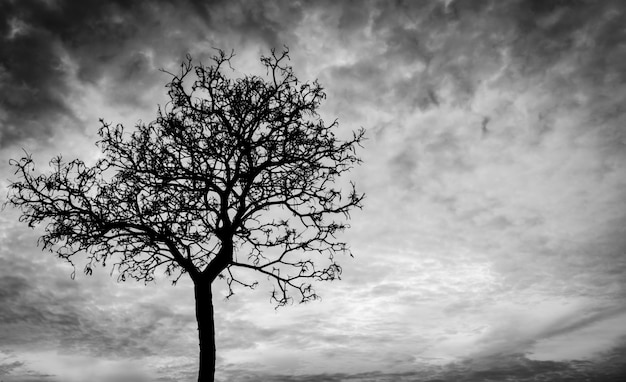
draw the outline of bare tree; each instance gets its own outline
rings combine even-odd
[[[31,155],[12,161],[20,180],[10,185],[9,203],[22,209],[21,220],[32,226],[45,223],[45,232],[40,238],[41,245],[73,264],[74,257],[86,253],[85,273],[90,274],[95,265],[110,262],[120,281],[130,278],[146,282],[153,281],[156,270],[161,269],[176,282],[186,273],[194,283],[200,349],[199,382],[214,381],[215,339],[212,285],[216,279],[223,279],[232,295],[235,284],[252,288],[257,285],[244,274],[249,271],[270,279],[275,286],[271,296],[279,307],[297,298],[301,303],[317,298],[311,280],[334,280],[342,273],[335,259],[337,253],[351,254],[346,244],[336,238],[336,233],[345,229],[351,208],[361,207],[363,195],[356,192],[353,183],[344,182],[344,191],[336,182],[338,177],[360,162],[354,151],[363,139],[364,130],[355,131],[348,140],[339,140],[334,133],[338,122],[326,124],[316,111],[326,96],[318,81],[300,83],[289,64],[287,50],[260,59],[267,70],[266,76],[249,76],[233,79],[225,75],[233,56],[219,51],[211,66],[194,65],[188,56],[177,74],[169,73],[171,80],[167,85],[170,100],[163,108],[159,107],[156,120],[148,124],[138,124],[132,132],[101,120],[98,145],[103,155],[92,167],[79,160],[66,162],[59,156],[51,160],[52,172],[36,175]]]

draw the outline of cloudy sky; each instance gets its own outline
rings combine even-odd
[[[218,377],[221,381],[339,382],[418,381],[609,381],[626,373],[626,39],[626,5],[619,0],[243,1],[126,1],[0,0],[0,199],[13,175],[7,161],[28,150],[42,166],[58,152],[69,158],[94,159],[99,118],[128,125],[155,119],[156,106],[166,102],[164,69],[175,70],[187,53],[204,60],[218,48],[235,51],[235,75],[260,72],[259,56],[287,44],[299,79],[319,79],[329,96],[321,112],[326,120],[338,119],[343,134],[364,126],[368,139],[360,153],[365,163],[350,175],[367,197],[364,210],[353,214],[352,228],[344,236],[356,257],[342,259],[342,281],[316,285],[321,301],[275,309],[269,300],[270,286],[262,283],[256,291],[242,290],[226,302],[224,286],[218,286],[216,301]],[[17,221],[19,212],[8,207],[0,213],[0,380],[7,382],[168,382],[196,380],[198,346],[191,283],[172,286],[164,276],[154,284],[118,283],[104,269],[70,280],[71,267],[35,246],[40,230],[31,230]]]

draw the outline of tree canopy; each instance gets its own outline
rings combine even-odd
[[[40,244],[70,262],[79,254],[87,254],[85,273],[91,273],[96,265],[111,263],[120,280],[134,279],[149,282],[159,268],[176,282],[185,272],[194,280],[224,278],[232,295],[234,285],[256,286],[239,271],[254,271],[272,280],[275,286],[272,297],[279,306],[293,300],[293,291],[300,302],[317,298],[310,281],[336,279],[342,272],[335,255],[351,253],[345,242],[338,240],[336,234],[346,228],[351,208],[360,207],[363,197],[349,181],[338,184],[339,177],[360,162],[355,151],[365,136],[362,128],[345,141],[336,137],[337,121],[326,123],[317,112],[326,95],[319,82],[300,82],[294,74],[286,51],[260,58],[267,76],[247,75],[237,79],[227,76],[234,55],[218,51],[210,66],[197,65],[188,57],[171,79],[167,85],[170,102],[159,108],[154,122],[137,124],[131,131],[102,120],[97,144],[103,155],[91,166],[78,159],[66,162],[59,155],[50,162],[53,171],[36,175],[34,162],[30,154],[12,162],[20,179],[10,186],[9,203],[22,208],[21,219],[31,226],[46,223]]]

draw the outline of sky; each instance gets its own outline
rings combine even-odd
[[[364,127],[368,137],[359,153],[364,163],[348,175],[366,195],[363,210],[352,213],[351,228],[342,235],[355,255],[338,259],[344,270],[341,281],[314,284],[322,301],[276,308],[270,301],[271,286],[262,281],[256,290],[239,290],[227,301],[224,285],[215,286],[217,380],[239,382],[289,382],[616,381],[626,374],[626,21],[626,5],[619,0],[213,1],[124,1],[0,0],[0,202],[6,201],[6,187],[15,177],[7,161],[30,151],[43,172],[49,159],[58,154],[90,161],[97,157],[98,119],[130,126],[155,119],[157,106],[167,102],[164,70],[176,70],[187,53],[206,63],[216,48],[235,51],[232,76],[264,72],[258,57],[288,45],[293,68],[300,80],[318,79],[329,96],[319,112],[327,122],[338,118],[340,135]],[[118,283],[107,268],[70,278],[72,267],[36,246],[41,227],[33,230],[18,221],[19,211],[9,207],[0,212],[0,379],[4,382],[191,382],[197,378],[197,337],[191,282],[183,280],[173,287],[164,275],[148,285],[132,282]]]

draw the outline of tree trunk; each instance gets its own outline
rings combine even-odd
[[[211,281],[204,279],[194,280],[194,286],[196,306],[196,316],[198,325],[200,354],[199,352],[199,371],[198,382],[214,382],[215,364],[216,356],[214,318],[212,299]]]

